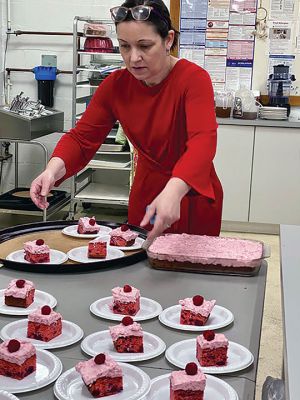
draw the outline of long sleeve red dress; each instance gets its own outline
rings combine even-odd
[[[209,76],[204,69],[182,58],[175,65],[167,77],[159,84],[149,87],[135,78],[125,69],[114,72],[101,83],[84,114],[76,126],[61,138],[51,156],[63,158],[67,173],[57,184],[81,170],[92,158],[118,119],[127,136],[138,152],[138,164],[129,199],[128,222],[139,226],[147,207],[162,190],[171,177],[178,177],[192,187],[189,193],[181,200],[181,219],[172,225],[168,232],[214,235],[218,235],[220,231],[223,195],[222,187],[214,169],[213,160],[216,150],[217,126],[214,108],[213,90]]]

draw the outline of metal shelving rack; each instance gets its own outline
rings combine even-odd
[[[114,22],[107,20],[99,20],[88,17],[77,17],[74,18],[73,27],[73,68],[72,113],[72,126],[74,127],[82,115],[88,102],[91,98],[98,85],[90,84],[89,79],[81,76],[87,73],[101,73],[92,67],[95,65],[122,65],[122,59],[114,42],[116,39]],[[128,206],[129,190],[129,179],[131,168],[131,155],[130,151],[124,151],[124,146],[111,144],[107,146],[104,142],[95,155],[94,159],[87,165],[85,169],[72,178],[71,187],[71,197],[69,219],[73,219],[77,203],[96,203],[100,204]],[[111,27],[112,35],[109,35],[114,44],[115,53],[99,53],[84,51],[83,46],[84,41],[88,35],[84,36],[83,27],[84,23],[99,24],[103,24]],[[117,127],[113,127],[115,128],[109,133],[108,138],[112,143],[117,131]],[[87,58],[91,64],[85,63]],[[93,35],[94,38],[98,36]]]

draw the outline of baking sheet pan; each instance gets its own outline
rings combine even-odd
[[[132,251],[125,251],[125,257],[118,259],[82,264],[84,263],[76,263],[70,260],[63,264],[32,264],[15,262],[6,260],[6,256],[12,252],[23,248],[23,243],[29,240],[43,239],[52,248],[67,253],[70,249],[81,246],[86,245],[90,239],[82,239],[65,236],[61,231],[67,226],[77,224],[79,221],[51,221],[21,225],[1,230],[0,231],[0,259],[5,267],[17,270],[44,273],[67,273],[95,271],[105,268],[126,267],[146,258],[146,253],[143,249]],[[147,233],[143,228],[128,224],[131,229],[137,231],[141,238],[145,239]],[[97,223],[111,227],[113,230],[122,224],[119,223],[97,220]]]

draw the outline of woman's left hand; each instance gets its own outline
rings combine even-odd
[[[148,225],[150,222],[151,218],[155,217],[155,221],[152,230],[148,234],[147,241],[150,245],[153,241],[153,240],[171,226],[172,224],[180,219],[180,205],[182,197],[190,190],[190,186],[186,184],[183,180],[174,177],[170,179],[166,186],[147,208],[145,215],[140,225],[142,227]]]

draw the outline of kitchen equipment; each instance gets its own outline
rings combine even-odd
[[[113,43],[111,39],[107,37],[87,37],[85,40],[84,47],[84,51],[88,52],[103,53],[112,53],[114,52],[114,48]]]
[[[295,81],[295,76],[289,73],[289,66],[281,64],[273,66],[273,74],[269,74],[268,84],[269,106],[287,108],[287,117],[290,113],[290,106],[289,101],[290,91],[292,86],[292,82]]]
[[[231,111],[233,104],[234,97],[232,92],[230,91],[216,91],[214,95],[215,100],[215,104],[216,116],[218,117],[225,118],[229,118],[231,115]]]
[[[244,87],[241,87],[235,94],[233,113],[233,118],[250,119],[255,119],[257,118],[258,110],[257,102],[252,92],[248,89]]]

